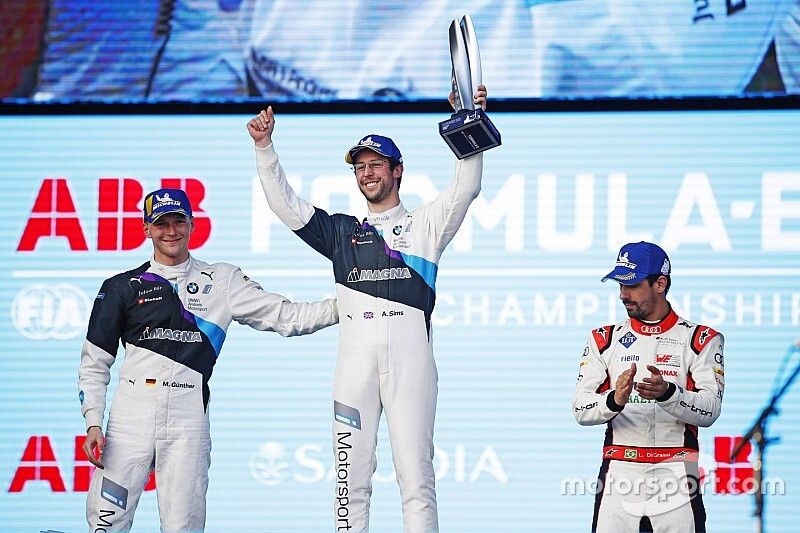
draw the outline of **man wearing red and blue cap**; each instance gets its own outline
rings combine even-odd
[[[377,430],[382,411],[386,413],[394,463],[402,499],[405,532],[410,533],[438,532],[438,518],[433,465],[433,433],[437,396],[437,372],[431,345],[431,316],[435,301],[435,283],[440,256],[464,220],[468,207],[480,192],[483,157],[481,153],[457,161],[454,180],[431,202],[411,212],[405,209],[398,194],[404,166],[401,152],[390,138],[375,134],[366,135],[345,152],[345,161],[352,165],[357,185],[367,201],[367,215],[363,218],[341,214],[329,214],[296,195],[287,182],[272,143],[275,119],[271,107],[247,122],[248,131],[255,142],[258,173],[269,204],[278,217],[306,243],[332,261],[340,314],[342,318],[334,385],[333,420],[333,445],[337,472],[334,508],[335,531],[367,532],[372,478],[376,465]],[[487,90],[481,85],[473,101],[485,108]]]
[[[204,530],[211,445],[208,410],[210,395],[208,383],[226,337],[227,328],[233,320],[263,331],[275,331],[284,336],[306,334],[338,322],[335,300],[295,304],[279,295],[267,292],[235,266],[227,263],[208,264],[189,254],[188,243],[194,228],[191,203],[184,191],[177,189],[162,189],[149,193],[144,200],[144,231],[153,244],[153,258],[138,267],[105,280],[94,302],[79,366],[79,397],[88,432],[82,448],[96,468],[89,488],[86,513],[90,531],[129,531],[140,496],[151,471],[155,471],[162,532],[199,532]],[[125,358],[110,411],[105,436],[102,429],[110,374],[121,341],[124,348]]]
[[[699,487],[698,456],[698,427],[709,427],[720,415],[724,386],[723,335],[707,326],[697,324],[677,315],[666,298],[671,282],[671,263],[665,251],[652,242],[627,243],[620,249],[614,269],[601,279],[619,282],[620,298],[629,318],[620,324],[603,326],[592,331],[581,358],[576,389],[573,399],[573,414],[581,425],[607,424],[591,531],[598,533],[638,533],[641,527],[659,533],[705,532],[705,512]]]

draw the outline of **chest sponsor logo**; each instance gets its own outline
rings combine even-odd
[[[164,287],[161,285],[156,285],[147,289],[142,289],[138,291],[138,296],[140,297],[153,292],[157,292],[163,290]],[[131,278],[132,280],[134,279],[138,280],[138,278]]]
[[[664,366],[681,367],[681,356],[674,354],[655,354],[655,364],[660,366]]]
[[[627,332],[624,336],[619,339],[619,341],[626,349],[630,347],[637,339],[637,337],[631,332]]]
[[[199,290],[199,288],[197,284],[193,282],[192,282],[187,285],[187,291],[191,294],[196,294]]]
[[[370,281],[380,281],[394,279],[406,279],[412,277],[408,267],[399,267],[397,268],[392,268],[368,270],[358,270],[357,268],[353,268],[349,274],[347,280],[350,283]]]
[[[187,309],[193,311],[199,311],[204,312],[209,309],[201,302],[200,298],[195,298],[189,297],[187,303]]]
[[[357,245],[370,244],[374,242],[372,236],[374,235],[374,231],[367,229],[362,226],[357,226],[351,238],[351,245]]]
[[[169,340],[179,342],[202,342],[202,338],[200,333],[195,331],[188,331],[174,330],[166,328],[154,328],[146,327],[138,340]]]
[[[392,231],[394,235],[398,236],[401,234],[402,230],[402,225],[395,225]]]
[[[144,303],[149,303],[163,300],[163,297],[159,296],[160,297],[151,297],[139,298],[137,301],[139,305],[146,304]]]
[[[660,369],[659,372],[662,376],[671,377],[677,377],[678,375],[678,370]]]
[[[620,356],[619,360],[624,363],[631,362],[636,362],[640,360],[640,356],[637,354],[631,354],[627,355],[624,355]]]
[[[645,334],[650,335],[662,333],[662,329],[661,325],[652,325],[642,324],[640,327],[640,331]]]
[[[398,237],[393,240],[392,245],[394,249],[407,249],[411,247],[411,243],[406,239],[403,237]]]
[[[655,339],[658,341],[658,348],[660,349],[669,350],[669,348],[676,349],[681,349],[681,350],[685,347],[685,343],[682,341],[677,339],[664,336],[660,336]]]
[[[373,319],[374,317],[374,313],[370,311],[367,311],[363,313],[363,318],[366,319]]]

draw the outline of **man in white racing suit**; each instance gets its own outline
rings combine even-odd
[[[275,120],[271,107],[246,123],[255,144],[258,173],[270,207],[285,225],[333,263],[341,326],[334,385],[333,441],[336,475],[334,530],[359,532],[368,531],[371,479],[376,467],[376,436],[381,412],[385,410],[396,474],[401,493],[405,532],[426,533],[439,531],[433,465],[433,433],[437,396],[437,372],[431,345],[431,315],[434,305],[438,261],[466,215],[469,206],[479,193],[482,170],[482,153],[457,161],[454,180],[431,202],[409,213],[400,201],[399,188],[403,170],[403,157],[392,139],[375,134],[364,137],[344,155],[346,162],[353,165],[357,185],[367,201],[368,212],[365,218],[328,213],[297,196],[288,183],[271,141]],[[486,106],[486,89],[481,85],[473,99],[477,105]]]
[[[211,445],[208,408],[210,394],[208,382],[226,336],[226,330],[233,320],[262,331],[275,331],[284,336],[307,334],[337,322],[338,316],[335,300],[295,304],[278,295],[266,292],[234,265],[223,263],[208,264],[189,255],[188,242],[194,228],[191,206],[185,193],[178,189],[161,189],[148,194],[144,201],[144,230],[155,250],[151,259],[135,269],[105,279],[94,303],[79,366],[79,395],[88,433],[82,448],[95,467],[87,498],[87,519],[90,531],[129,531],[141,493],[152,469],[155,473],[162,532],[198,532],[204,530]],[[111,408],[105,437],[102,430],[110,372],[121,340],[126,352]]]
[[[603,278],[618,281],[621,298],[630,319],[616,325],[603,326],[592,331],[581,358],[578,379],[572,403],[574,416],[581,425],[607,424],[591,531],[599,533],[640,532],[640,525],[650,527],[656,533],[704,532],[706,515],[699,488],[698,457],[698,426],[709,427],[720,415],[724,384],[723,336],[708,326],[696,324],[678,316],[665,298],[670,285],[671,265],[666,253],[654,243],[628,243],[620,249],[615,269]]]

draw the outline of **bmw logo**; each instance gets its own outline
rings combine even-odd
[[[394,235],[398,236],[401,234],[402,230],[402,225],[398,225],[394,227],[393,230]]]
[[[187,291],[191,294],[195,294],[198,292],[199,288],[197,284],[193,282],[190,282],[187,287]]]

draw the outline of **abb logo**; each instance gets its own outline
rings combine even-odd
[[[49,436],[31,436],[28,441],[19,464],[8,489],[9,494],[23,491],[27,483],[34,481],[49,483],[52,492],[67,492],[61,470],[56,460]],[[81,447],[86,435],[76,435],[74,442],[74,463],[72,492],[88,492],[92,474],[95,468],[87,459]],[[154,473],[152,471],[145,487],[146,491],[154,490],[156,486]]]
[[[750,442],[746,443],[735,457],[731,461],[731,454],[734,448],[742,441],[742,437],[722,436],[715,436],[714,441],[716,467],[715,474],[715,486],[714,493],[719,494],[744,494],[752,491],[754,484],[754,476],[753,467],[748,458],[752,448]]]
[[[104,177],[98,180],[97,230],[96,249],[102,251],[132,250],[142,245],[146,238],[142,230],[142,210],[140,206],[145,193],[141,183],[133,178]],[[87,239],[76,209],[67,178],[46,178],[42,182],[17,247],[18,252],[34,251],[41,238],[66,238],[71,251],[88,251]],[[166,177],[161,179],[161,187],[184,189],[193,207],[195,230],[189,242],[189,249],[199,248],[208,240],[211,230],[210,218],[201,214],[205,212],[199,207],[205,196],[205,188],[202,182],[194,178]]]

